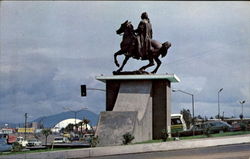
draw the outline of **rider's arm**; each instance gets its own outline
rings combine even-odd
[[[141,33],[144,29],[145,27],[145,23],[142,21],[141,21],[138,26],[136,30],[133,31],[136,33]]]

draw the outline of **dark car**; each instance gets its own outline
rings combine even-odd
[[[225,132],[232,131],[232,126],[225,122],[221,121],[211,121],[204,123],[206,129],[207,128],[210,132],[211,133],[221,133]]]
[[[202,124],[197,124],[193,126],[189,129],[185,131],[181,131],[177,133],[172,133],[172,136],[175,137],[188,136],[192,136],[194,132],[194,135],[201,135],[205,133],[205,131],[209,131],[210,134],[216,133],[220,133],[229,131],[233,131],[233,130],[232,126],[225,122],[221,121],[207,121],[209,122],[200,123]]]

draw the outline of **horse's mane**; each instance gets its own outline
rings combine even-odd
[[[129,22],[129,26],[131,26],[129,28],[131,32],[135,37],[136,35],[136,34],[133,26],[131,22]]]

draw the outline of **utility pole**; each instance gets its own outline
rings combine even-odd
[[[242,107],[240,108],[242,108],[241,111],[241,115],[240,116],[241,120],[242,120],[244,116],[243,115],[243,105],[245,102],[245,100],[240,101],[238,102],[240,103]]]
[[[27,122],[27,116],[28,118],[27,113],[25,113],[25,126],[24,124],[25,128],[25,136],[24,140],[26,140],[26,134]]]
[[[218,119],[220,119],[220,96],[219,96],[221,91],[224,89],[222,87],[218,92]]]
[[[192,94],[188,92],[186,92],[182,90],[172,90],[172,92],[180,92],[191,96],[192,98],[192,117],[193,115],[192,120],[192,125],[194,126],[195,125],[194,116],[194,94]],[[193,128],[193,136],[195,136],[195,132]]]

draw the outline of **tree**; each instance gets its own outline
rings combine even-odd
[[[48,136],[52,134],[52,131],[49,129],[44,129],[43,128],[42,133],[45,137],[46,138],[45,143],[46,146],[47,144],[47,140]]]
[[[71,123],[67,125],[64,130],[67,132],[69,132],[73,131],[74,127],[74,124],[71,124]]]
[[[199,119],[203,119],[201,115],[198,115],[197,118]]]
[[[188,128],[190,128],[190,126],[192,122],[192,117],[189,109],[184,109],[180,111],[181,112],[179,113],[183,115],[183,119],[185,120],[187,127]]]
[[[80,133],[82,137],[82,133],[83,121],[79,122],[78,124],[81,129],[81,133]]]
[[[204,117],[205,122],[209,121],[208,120],[207,116]]]
[[[85,128],[86,134],[88,130],[88,125],[90,121],[90,119],[89,121],[86,117],[85,119],[84,117],[83,122],[84,123],[86,127]]]
[[[240,114],[239,116],[242,122],[243,116],[243,114]]]

